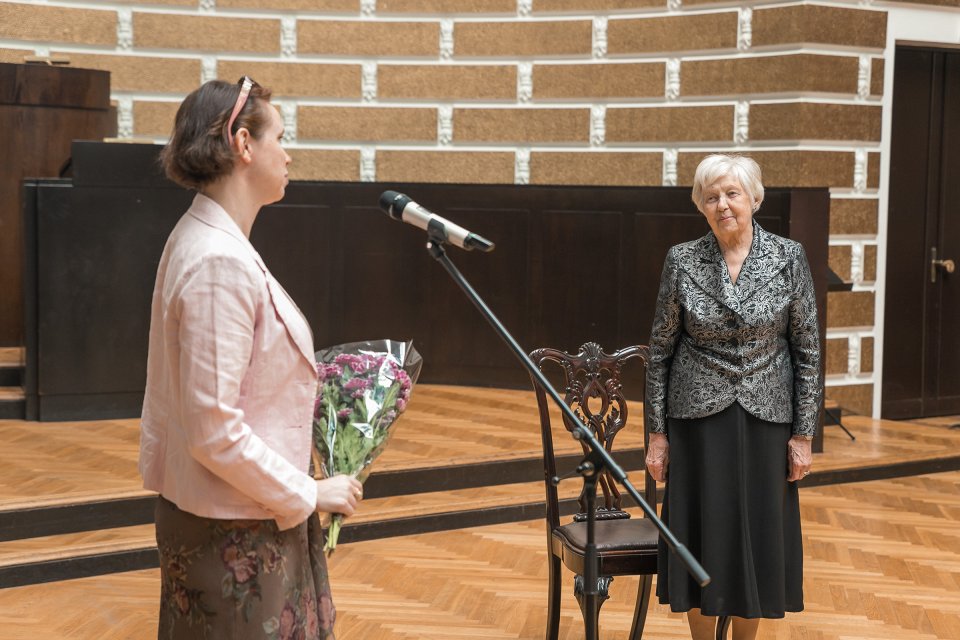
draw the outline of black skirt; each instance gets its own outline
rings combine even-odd
[[[782,618],[785,612],[803,611],[802,576],[802,547],[797,484],[787,481],[787,442],[791,436],[791,425],[762,421],[735,403],[720,413],[700,419],[668,419],[669,467],[661,518],[711,575],[711,583],[701,589],[660,540],[657,591],[661,604],[669,604],[674,613],[699,608],[704,616],[724,615],[748,618]]]

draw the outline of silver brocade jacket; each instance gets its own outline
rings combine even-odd
[[[791,423],[793,435],[814,435],[823,391],[815,293],[807,259],[800,243],[766,232],[754,221],[754,236],[751,248],[734,285],[712,231],[700,239],[671,247],[665,260],[651,335],[645,399],[647,428],[652,432],[667,433],[666,417],[699,418],[718,413],[736,401],[751,414],[768,422]]]

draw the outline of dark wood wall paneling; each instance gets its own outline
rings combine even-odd
[[[108,72],[74,68],[0,63],[0,131],[3,135],[4,152],[0,154],[0,290],[2,297],[0,308],[0,346],[22,346],[24,338],[23,323],[21,198],[22,182],[25,177],[58,176],[61,168],[70,156],[70,144],[75,139],[100,139],[115,133],[116,121],[110,105],[110,76]]]
[[[496,242],[496,250],[488,255],[451,248],[449,255],[522,346],[529,350],[546,345],[575,351],[585,341],[596,340],[609,349],[647,341],[664,256],[669,245],[701,236],[708,226],[689,200],[689,188],[553,187],[529,186],[294,182],[281,203],[263,209],[250,238],[278,280],[286,287],[312,324],[317,347],[375,337],[413,339],[425,362],[421,380],[427,382],[527,388],[529,379],[516,360],[446,274],[426,253],[424,232],[390,220],[377,208],[378,197],[386,188],[402,191],[423,205]],[[164,240],[193,197],[161,178],[155,161],[159,146],[76,143],[73,182],[37,181],[29,186],[30,245],[35,272],[30,287],[35,306],[32,347],[28,348],[28,410],[35,420],[138,416],[144,387],[150,296]],[[769,231],[802,239],[810,256],[824,316],[829,195],[826,189],[773,189],[756,219]],[[627,385],[639,391],[642,382],[636,374]]]

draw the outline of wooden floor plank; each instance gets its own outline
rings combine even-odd
[[[0,510],[37,506],[67,504],[88,500],[149,495],[142,488],[137,469],[139,430],[138,420],[109,420],[82,422],[42,423],[0,419]],[[419,384],[406,414],[397,422],[394,436],[375,466],[376,472],[538,457],[541,449],[536,403],[531,391],[446,386]],[[816,455],[814,472],[833,471],[955,456],[960,449],[960,430],[950,429],[946,421],[927,424],[875,420],[850,415],[843,420],[858,440],[850,441],[837,426],[826,426],[824,440],[825,453]],[[618,448],[642,447],[642,433],[638,424],[617,436]],[[556,439],[558,453],[577,453],[580,446],[563,431]],[[628,409],[633,417],[642,421],[642,406],[633,402]]]
[[[826,640],[955,640],[960,634],[960,546],[957,542],[960,514],[956,508],[960,471],[915,477],[801,489],[805,563],[804,583],[806,612],[761,624],[759,640],[815,639]],[[545,621],[546,583],[546,536],[542,521],[529,521],[341,545],[330,561],[338,619],[338,640],[361,640],[542,638]],[[0,590],[0,626],[7,640],[45,639],[52,640],[143,640],[155,638],[159,572],[150,570]],[[628,635],[637,580],[617,577],[600,616],[604,640],[622,640]],[[689,638],[683,615],[670,613],[665,606],[652,603],[645,637],[673,639]],[[582,622],[566,576],[559,637],[565,640],[583,638]],[[951,539],[952,545],[939,545],[937,535]]]

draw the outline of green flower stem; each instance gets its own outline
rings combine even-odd
[[[328,531],[326,542],[324,546],[324,551],[328,557],[333,553],[337,543],[342,523],[342,514],[332,514],[331,522]]]

